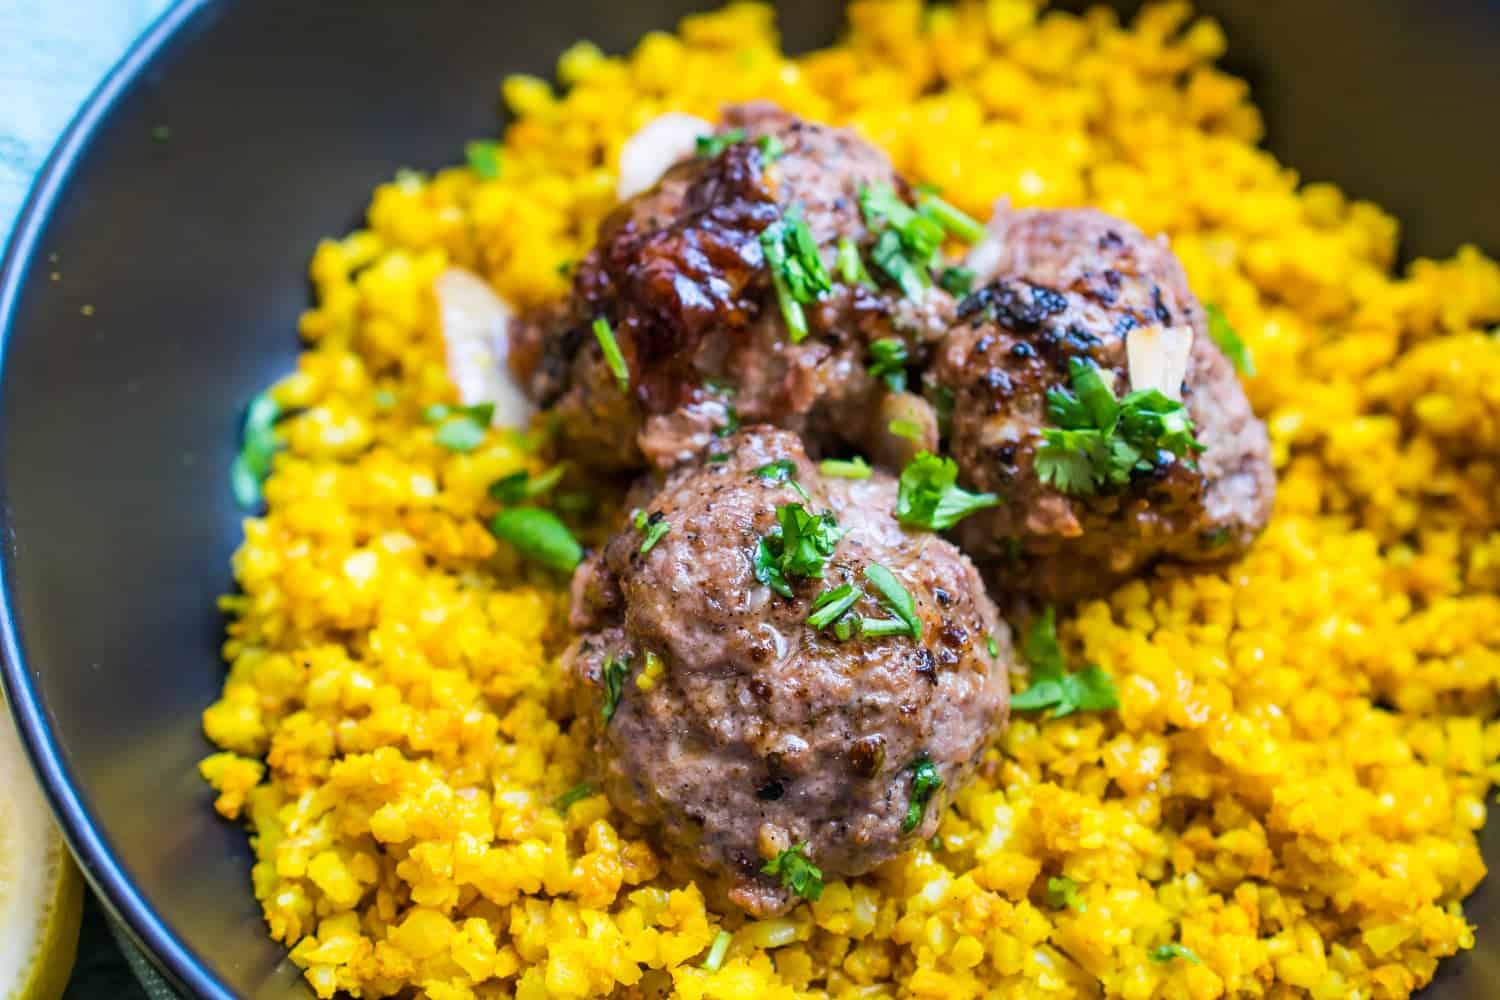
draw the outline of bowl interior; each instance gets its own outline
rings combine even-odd
[[[8,321],[0,396],[0,496],[5,516],[4,581],[9,610],[7,688],[87,872],[180,984],[205,997],[310,996],[264,930],[248,884],[249,852],[242,831],[216,819],[195,765],[207,751],[198,720],[222,683],[221,623],[213,598],[233,586],[227,563],[242,530],[226,479],[243,401],[295,363],[297,316],[309,298],[303,270],[317,239],[354,226],[370,189],[399,167],[431,168],[458,158],[465,138],[494,133],[499,79],[510,71],[550,75],[556,54],[580,36],[615,52],[701,3],[552,0],[548,3],[370,0],[189,3],[176,9],[168,36],[115,83],[119,98],[52,168],[53,178],[17,231],[0,292],[0,321]],[[1479,1],[1270,4],[1203,2],[1225,22],[1232,43],[1230,68],[1250,78],[1269,121],[1271,146],[1306,177],[1330,179],[1397,212],[1406,226],[1406,252],[1446,254],[1466,239],[1500,251],[1500,200],[1492,195],[1500,138],[1488,117],[1500,101],[1500,8]],[[1430,999],[1500,995],[1500,894],[1482,888],[1466,910],[1481,929],[1477,951],[1445,965]],[[837,2],[783,4],[781,25],[791,48],[830,40],[841,21]],[[1500,861],[1500,833],[1485,834],[1486,857]],[[152,140],[158,124],[170,126],[168,141]]]

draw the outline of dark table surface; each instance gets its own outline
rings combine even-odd
[[[146,994],[136,979],[109,928],[107,916],[90,894],[86,899],[76,964],[63,1000],[147,1000]]]

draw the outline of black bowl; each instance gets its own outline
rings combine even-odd
[[[353,226],[370,189],[400,166],[431,168],[454,159],[465,138],[494,132],[496,83],[511,70],[549,74],[557,52],[581,36],[617,52],[696,5],[686,1],[553,0],[540,4],[493,0],[249,0],[178,3],[115,69],[54,152],[8,248],[0,291],[0,324],[5,332],[0,405],[4,681],[12,706],[51,800],[89,879],[146,950],[185,993],[208,998],[310,996],[265,932],[247,880],[250,856],[242,831],[215,818],[194,766],[206,752],[198,715],[219,693],[221,624],[212,597],[232,586],[227,563],[242,529],[226,483],[241,402],[294,363],[296,317],[308,299],[303,269],[317,238]],[[1500,251],[1500,201],[1492,187],[1500,150],[1493,110],[1500,105],[1500,7],[1491,0],[1306,0],[1296,5],[1204,0],[1202,8],[1223,18],[1233,44],[1230,68],[1249,78],[1269,119],[1271,147],[1308,177],[1330,179],[1397,212],[1406,226],[1406,253],[1446,254],[1466,240]],[[1481,935],[1476,951],[1445,964],[1428,1000],[1500,995],[1500,890],[1481,888],[1467,908]],[[839,27],[837,2],[786,3],[782,25],[793,49],[828,41]],[[1484,836],[1486,859],[1500,863],[1500,833],[1493,823]]]

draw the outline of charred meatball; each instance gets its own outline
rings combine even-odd
[[[952,321],[953,298],[933,285],[914,298],[851,274],[877,242],[862,214],[860,192],[879,188],[906,199],[910,194],[884,154],[849,131],[810,123],[764,103],[726,108],[719,134],[722,151],[680,161],[651,189],[624,203],[603,225],[597,246],[580,265],[569,301],[528,327],[530,344],[518,350],[518,366],[540,404],[554,408],[564,450],[595,469],[618,471],[650,466],[664,470],[700,455],[727,426],[764,422],[802,432],[815,453],[831,442],[854,443],[867,453],[897,459],[936,442],[936,423],[922,399],[870,374],[872,342],[885,340],[915,365]],[[813,253],[814,293],[788,311],[785,271],[777,264],[778,254]],[[597,341],[595,325],[602,321],[619,346],[629,377],[625,386]],[[910,418],[922,430],[914,443],[888,433],[894,416]]]
[[[1007,715],[1010,638],[969,559],[936,534],[905,532],[893,518],[897,484],[881,473],[864,480],[824,479],[791,433],[760,427],[728,439],[729,460],[676,472],[627,529],[581,567],[574,584],[574,625],[583,632],[567,656],[586,699],[604,790],[636,822],[657,829],[666,847],[716,875],[732,901],[757,916],[782,912],[796,901],[792,882],[773,863],[788,850],[829,878],[861,873],[933,833],[952,794],[970,777],[982,749]]]
[[[1002,208],[991,225],[992,236],[974,255],[986,283],[959,305],[960,317],[926,374],[930,389],[952,400],[949,446],[967,486],[999,495],[1002,503],[959,527],[960,544],[978,559],[1001,560],[1005,589],[1066,601],[1099,593],[1159,559],[1218,560],[1242,552],[1270,517],[1275,486],[1265,428],[1253,414],[1230,363],[1207,335],[1204,311],[1189,289],[1181,265],[1162,240],[1152,240],[1124,221],[1091,210],[1013,211]],[[1075,393],[1088,374],[1092,368],[1118,398],[1135,389],[1154,389],[1184,407],[1198,446],[1167,448],[1166,438],[1152,439],[1101,481],[1077,476],[1079,464],[1119,462],[1117,454],[1089,461],[1059,433],[1049,451],[1045,428],[1058,426],[1059,412],[1049,412],[1048,393]]]

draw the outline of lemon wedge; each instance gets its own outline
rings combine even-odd
[[[83,897],[82,879],[54,823],[2,700],[0,704],[0,1000],[55,1000],[62,996],[76,956]]]

